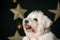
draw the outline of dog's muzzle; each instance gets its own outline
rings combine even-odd
[[[26,29],[31,29],[31,26],[27,24],[30,22],[28,20],[24,20],[25,25],[24,23]]]
[[[32,27],[29,23],[29,22],[30,21],[25,19],[24,22],[24,26],[26,30],[33,30],[31,31],[35,32]]]
[[[29,23],[29,21],[27,20],[25,20],[25,23]]]

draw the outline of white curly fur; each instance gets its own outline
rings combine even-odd
[[[25,40],[54,40],[54,34],[49,30],[50,26],[52,23],[52,22],[48,17],[44,15],[42,11],[34,11],[30,13],[27,17],[23,19],[23,27],[26,34],[26,36],[22,39]],[[29,28],[29,26],[24,26],[26,25],[24,24],[29,25],[33,28],[29,29],[24,28],[27,27]],[[28,20],[28,23],[25,23],[25,20]],[[34,21],[34,19],[35,19],[35,20]]]

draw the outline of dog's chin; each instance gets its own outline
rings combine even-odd
[[[32,27],[31,25],[26,25],[24,26],[27,32],[31,32],[35,33],[35,31]]]

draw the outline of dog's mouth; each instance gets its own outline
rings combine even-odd
[[[32,29],[33,28],[29,25],[25,25],[25,27],[28,31],[28,29]]]
[[[33,33],[34,32],[36,31],[32,28],[33,27],[29,25],[25,25],[25,29],[29,31],[30,29]]]

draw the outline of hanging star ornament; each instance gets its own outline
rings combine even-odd
[[[24,18],[24,14],[27,10],[26,9],[22,9],[20,5],[18,4],[16,8],[14,9],[10,9],[14,14],[14,19],[15,21],[18,17],[19,18],[23,19]]]
[[[57,9],[53,10],[47,10],[55,14],[55,19],[54,20],[55,22],[58,18],[59,16],[60,18],[60,3],[58,1]]]
[[[15,35],[11,37],[8,37],[9,40],[22,40],[23,36],[20,36],[17,30],[15,34]]]

